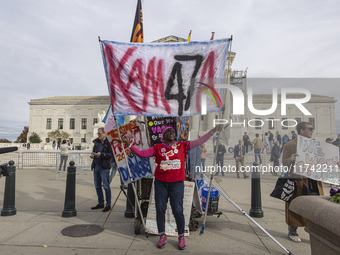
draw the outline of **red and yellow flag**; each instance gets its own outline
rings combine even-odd
[[[192,41],[191,40],[191,34],[192,30],[190,30],[187,41],[188,42]]]
[[[141,0],[138,0],[137,5],[135,17],[132,33],[130,42],[136,42],[140,43],[144,42],[143,33],[143,24],[142,9]]]

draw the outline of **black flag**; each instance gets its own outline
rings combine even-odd
[[[129,41],[133,42],[137,42],[140,43],[144,42],[143,33],[143,24],[142,9],[141,0],[138,0],[137,5],[135,17],[134,23],[132,31],[131,40]]]

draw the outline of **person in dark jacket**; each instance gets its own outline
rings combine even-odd
[[[93,141],[94,144],[93,149],[91,156],[90,156],[93,160],[91,167],[93,171],[94,175],[94,184],[96,191],[98,199],[98,204],[90,209],[93,209],[91,210],[105,208],[101,211],[105,212],[111,210],[111,200],[110,177],[111,162],[113,158],[113,154],[111,145],[107,139],[103,128],[98,128],[98,138]],[[102,189],[102,185],[105,191],[106,205],[104,208],[104,198]]]
[[[287,134],[283,136],[282,139],[281,153],[282,153],[284,145],[289,142],[289,138]]]
[[[279,141],[276,141],[274,144],[273,148],[272,148],[270,161],[274,162],[273,163],[273,170],[272,174],[276,176],[277,174],[276,169],[277,171],[277,166],[278,168],[280,164],[279,162],[280,152],[280,148]]]
[[[281,141],[282,139],[280,133],[279,135],[279,131],[277,131],[276,134],[276,141],[280,142],[279,143],[279,146],[281,146]]]
[[[243,143],[245,150],[246,153],[248,153],[248,147],[250,144],[250,139],[248,135],[247,136],[247,132],[244,132],[243,139]]]
[[[236,166],[237,178],[240,178],[239,174],[240,170],[240,163],[243,168],[244,166],[245,148],[242,144],[242,140],[240,138],[238,145],[235,145],[234,150],[234,157],[236,162]],[[244,179],[248,178],[250,176],[246,175],[245,171],[240,171],[243,173]]]
[[[335,141],[332,142],[333,145],[340,147],[340,137],[337,137]]]
[[[272,134],[269,130],[268,132],[268,139],[270,147],[270,151],[271,151],[274,145],[274,137],[273,132]]]
[[[223,176],[224,176],[223,168],[224,164],[224,154],[226,153],[226,149],[224,145],[222,144],[221,140],[218,142],[217,149],[216,164],[220,166],[220,169]],[[219,170],[218,168],[215,175],[217,175],[219,174]],[[216,153],[216,145],[214,148],[214,153]]]

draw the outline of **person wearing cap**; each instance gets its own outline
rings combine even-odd
[[[223,125],[219,125],[198,139],[193,141],[175,142],[175,130],[171,127],[165,127],[162,132],[162,139],[163,143],[157,144],[148,149],[142,151],[132,145],[133,144],[123,138],[124,144],[130,148],[132,153],[142,158],[151,157],[155,157],[156,167],[154,175],[155,179],[154,183],[156,214],[157,225],[160,238],[157,244],[157,248],[164,248],[167,241],[167,237],[165,233],[165,216],[168,198],[170,198],[170,203],[177,227],[179,237],[178,240],[178,248],[183,251],[186,247],[186,241],[184,235],[185,221],[183,211],[184,185],[185,175],[185,161],[188,151],[199,146],[205,142],[217,131],[221,131]]]
[[[332,139],[331,138],[327,138],[326,141],[326,143],[328,143],[332,144]]]

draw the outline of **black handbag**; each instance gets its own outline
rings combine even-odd
[[[283,177],[279,177],[274,188],[274,189],[270,195],[271,196],[275,198],[277,198],[286,202],[291,202],[291,201],[293,198],[294,191],[296,187],[297,184],[295,180],[293,179]]]

